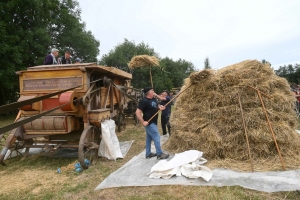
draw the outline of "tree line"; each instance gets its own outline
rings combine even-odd
[[[300,64],[297,64],[297,63],[293,65],[292,64],[284,65],[285,66],[280,66],[278,70],[275,70],[276,75],[286,78],[288,82],[293,83],[300,84]]]

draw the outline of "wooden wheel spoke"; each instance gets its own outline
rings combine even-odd
[[[84,161],[88,158],[91,161],[96,160],[98,155],[97,153],[99,146],[99,142],[98,138],[100,138],[100,133],[101,132],[97,131],[97,127],[93,126],[88,126],[83,132],[81,135],[79,143],[78,156],[79,154],[79,160],[83,168],[88,168],[88,167]]]
[[[83,153],[85,155],[92,150],[90,149],[89,149]]]

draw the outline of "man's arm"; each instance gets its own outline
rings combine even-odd
[[[138,107],[135,113],[138,119],[142,124],[143,126],[147,126],[148,124],[148,122],[143,120],[142,113],[142,109],[141,111]]]
[[[155,92],[154,94],[154,98],[157,98],[162,101],[166,101],[166,98],[156,94]]]

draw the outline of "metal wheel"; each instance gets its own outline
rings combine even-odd
[[[94,126],[88,126],[88,127],[84,129],[83,133],[81,135],[79,143],[78,153],[79,161],[81,165],[84,169],[87,169],[89,165],[89,164],[85,162],[85,159],[88,159],[90,163],[92,163],[96,161],[98,157],[98,150],[100,142],[100,133],[98,127]]]
[[[6,165],[3,161],[4,159],[4,157],[6,153],[6,151],[2,149],[5,148],[5,143],[7,136],[4,132],[3,134],[0,134],[0,164],[4,166]],[[1,151],[5,151],[5,152],[1,152]]]
[[[0,142],[1,142],[1,146],[3,147],[0,153],[0,164],[4,166],[7,165],[4,162],[4,158],[6,154],[9,149],[12,149],[17,146],[12,145],[15,143],[16,139],[13,134],[9,134],[6,138],[3,134],[1,137],[1,140],[4,139],[5,139],[5,143],[3,146],[4,141],[1,141]],[[15,147],[12,147],[13,146]]]
[[[8,156],[8,158],[10,158],[14,155],[15,156],[23,155],[20,150],[21,150],[24,148],[25,144],[26,141],[24,141],[23,136],[24,130],[22,126],[21,126],[10,131],[8,135],[6,134],[5,133],[0,135],[0,149],[2,149],[0,153],[0,163],[1,165],[5,165],[4,160],[6,154],[10,149],[10,152]],[[17,122],[20,118],[17,120],[16,120]],[[30,142],[32,140],[31,138]]]

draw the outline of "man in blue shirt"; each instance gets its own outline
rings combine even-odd
[[[163,135],[166,135],[167,133],[167,128],[168,130],[169,135],[171,135],[171,127],[169,121],[171,113],[171,104],[170,102],[162,112],[161,115],[161,124],[163,132]],[[171,99],[167,90],[164,90],[161,94],[161,102],[160,104],[164,106],[168,103]]]

